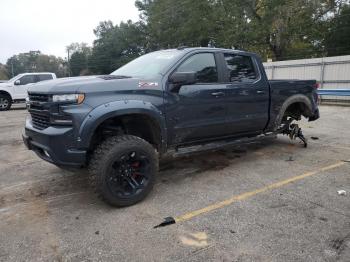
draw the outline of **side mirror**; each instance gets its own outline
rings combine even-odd
[[[174,72],[169,78],[169,82],[175,85],[176,86],[188,85],[195,84],[197,81],[197,76],[195,72]]]
[[[20,85],[21,81],[20,83],[20,80],[16,80],[14,83],[14,85]]]

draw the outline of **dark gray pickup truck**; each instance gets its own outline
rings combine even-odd
[[[293,138],[299,137],[307,145],[300,129],[294,122],[300,120],[303,115],[311,122],[319,118],[319,112],[317,106],[317,84],[315,80],[305,81],[290,80],[268,81],[260,58],[252,53],[226,49],[208,48],[180,48],[153,52],[140,57],[120,68],[109,75],[59,79],[36,84],[29,92],[28,104],[30,115],[26,120],[23,139],[27,147],[43,159],[60,167],[88,167],[97,192],[109,203],[116,206],[124,206],[131,205],[145,198],[152,188],[158,168],[158,159],[168,155],[179,155],[201,150],[213,149],[270,135],[286,134]]]

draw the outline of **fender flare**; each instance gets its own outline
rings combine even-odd
[[[310,99],[306,96],[301,94],[297,94],[290,97],[285,100],[280,109],[275,121],[275,130],[279,127],[282,121],[284,115],[286,111],[289,106],[295,103],[301,103],[305,105],[307,110],[307,116],[312,116],[312,105]]]
[[[167,136],[165,118],[162,112],[151,103],[137,100],[125,100],[121,101],[116,101],[104,104],[97,107],[90,112],[83,121],[79,129],[78,136],[78,148],[89,148],[91,141],[93,135],[98,127],[106,120],[110,118],[126,115],[133,114],[142,114],[147,116],[154,120],[159,126],[161,135],[160,140],[162,149],[166,144],[166,134]]]

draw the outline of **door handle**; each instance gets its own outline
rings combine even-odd
[[[215,92],[210,94],[213,96],[218,97],[224,96],[226,94],[223,92]]]
[[[259,90],[255,93],[260,94],[265,94],[265,91]]]

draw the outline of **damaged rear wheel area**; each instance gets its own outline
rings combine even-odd
[[[305,149],[308,145],[307,139],[306,138],[303,134],[302,130],[299,126],[298,124],[293,124],[289,123],[287,124],[286,124],[282,132],[283,135],[288,135],[291,140],[296,140],[298,137],[304,144]]]
[[[305,149],[308,145],[308,144],[307,140],[303,134],[302,130],[299,125],[294,122],[299,121],[300,121],[303,115],[305,117],[310,117],[311,113],[309,109],[305,104],[301,103],[294,103],[288,107],[284,113],[279,125],[278,129],[278,133],[289,136],[290,140],[296,140],[298,137],[304,144]]]

